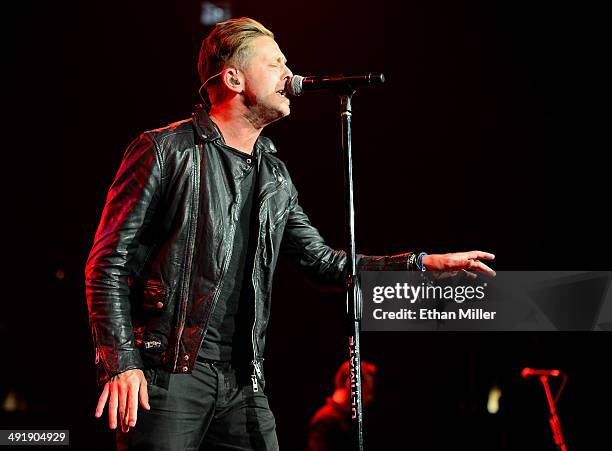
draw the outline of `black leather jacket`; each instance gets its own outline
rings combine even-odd
[[[86,266],[86,287],[90,323],[95,347],[98,383],[102,384],[115,374],[134,368],[162,368],[169,372],[190,373],[207,329],[231,255],[240,202],[240,184],[245,168],[230,163],[222,138],[203,109],[198,108],[191,118],[142,134],[127,149],[108,195],[102,216]],[[279,253],[283,253],[313,276],[343,286],[345,278],[346,253],[327,246],[298,203],[298,195],[285,166],[275,155],[276,149],[270,140],[262,136],[256,141],[255,153],[258,157],[259,175],[255,200],[258,211],[259,227],[252,280],[255,294],[255,316],[252,329],[253,363],[259,378],[263,378],[260,365],[265,343],[265,333],[269,317],[273,274]],[[407,269],[410,253],[384,257],[358,256],[358,269],[393,270]]]

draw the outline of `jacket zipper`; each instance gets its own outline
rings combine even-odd
[[[261,232],[262,228],[261,223],[261,214],[264,203],[275,194],[279,192],[281,188],[285,185],[286,181],[283,179],[281,184],[277,186],[276,190],[275,190],[263,197],[259,205],[258,220],[258,229],[257,244],[255,254],[255,260],[253,265],[252,280],[254,291],[254,317],[252,331],[252,338],[253,358],[252,362],[254,369],[254,373],[251,377],[254,392],[258,392],[258,379],[263,380],[262,372],[258,360],[256,348],[256,340],[255,333],[257,317],[257,285],[255,277],[255,272],[257,264],[260,248]]]
[[[193,252],[195,245],[195,236],[197,224],[197,219],[199,208],[199,180],[200,172],[198,169],[194,182],[194,190],[193,197],[198,202],[198,206],[192,210],[191,226],[189,232],[189,241],[187,247],[187,262],[183,286],[181,291],[183,308],[179,320],[180,325],[175,346],[174,354],[174,370],[176,371],[179,355],[180,342],[184,328],[187,305],[187,301],[190,282],[193,257]],[[200,155],[204,150],[202,145],[196,145],[196,149],[200,152],[194,152],[194,167],[200,168]]]

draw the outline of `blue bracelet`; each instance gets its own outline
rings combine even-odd
[[[428,255],[426,252],[421,252],[416,259],[415,264],[417,270],[422,271],[426,271],[427,269],[423,263],[423,261],[424,257]]]

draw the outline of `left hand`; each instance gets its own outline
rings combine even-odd
[[[423,259],[423,263],[428,271],[437,271],[451,273],[452,275],[463,272],[472,277],[476,277],[476,271],[492,277],[496,275],[495,271],[479,260],[494,260],[495,256],[491,253],[480,251],[464,252],[426,255]]]

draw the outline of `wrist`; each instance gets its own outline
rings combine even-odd
[[[421,262],[425,270],[433,270],[435,266],[434,263],[434,255],[426,254],[422,258]]]
[[[421,252],[416,258],[415,263],[415,269],[419,271],[425,271],[428,269],[426,264],[425,263],[426,257],[429,255],[425,252]]]

